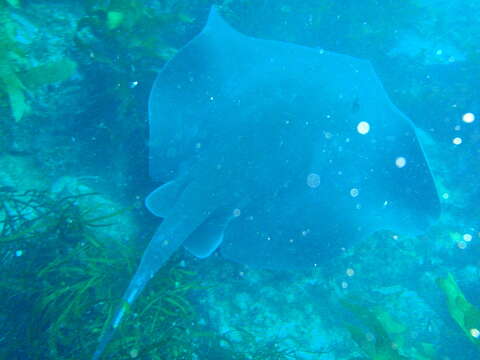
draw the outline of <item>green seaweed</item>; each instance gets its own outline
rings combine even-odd
[[[89,51],[97,62],[103,62],[110,65],[119,72],[129,73],[133,64],[137,64],[146,59],[158,59],[160,64],[173,56],[177,52],[167,39],[173,25],[193,22],[192,18],[188,16],[186,8],[180,7],[180,2],[174,5],[167,6],[160,12],[148,6],[144,1],[136,0],[114,0],[106,2],[100,1],[87,2],[85,9],[87,15],[78,22],[76,41],[78,46]],[[96,45],[109,43],[109,49]],[[114,59],[110,58],[112,52],[118,55]]]
[[[126,281],[133,273],[140,251],[135,245],[117,239],[98,237],[97,226],[108,226],[104,221],[115,222],[120,212],[99,216],[90,209],[81,207],[82,198],[95,197],[96,193],[87,193],[70,196],[61,196],[44,191],[19,192],[4,186],[0,191],[0,252],[7,260],[0,265],[4,280],[0,281],[0,304],[6,315],[6,345],[0,349],[0,358],[15,358],[19,356],[19,349],[23,349],[25,357],[31,359],[61,359],[84,358],[93,351],[106,319],[112,316]],[[132,350],[139,354],[148,354],[153,358],[174,359],[173,354],[193,353],[192,345],[187,340],[186,331],[196,331],[186,326],[193,320],[194,312],[186,294],[198,286],[193,280],[195,273],[176,265],[178,258],[166,266],[147,289],[138,306],[141,311],[132,315],[119,330],[119,335],[106,351],[113,359],[125,359]],[[18,314],[17,306],[22,307],[22,315]],[[140,330],[138,323],[144,324]]]
[[[371,360],[427,360],[435,358],[435,347],[431,344],[421,343],[411,348],[405,344],[405,335],[407,331],[407,327],[393,318],[392,315],[380,307],[374,307],[370,309],[350,301],[342,300],[341,303],[350,311],[357,316],[360,321],[361,326],[350,324],[345,325],[352,338],[367,358]]]
[[[386,317],[381,314],[384,312],[375,312],[345,300],[341,303],[353,313],[357,315],[368,331],[360,327],[349,324],[347,327],[353,339],[368,358],[374,360],[404,360],[408,359],[399,353],[398,349],[399,345],[393,338],[392,334],[388,332],[387,328],[400,329],[404,329],[398,323],[392,320],[390,316]]]
[[[115,238],[102,236],[98,228],[114,224],[125,209],[99,215],[93,201],[99,195],[86,188],[84,192],[63,194],[36,190],[19,192],[8,186],[0,187],[0,255],[4,260],[0,265],[2,276],[0,283],[0,305],[4,314],[5,346],[0,347],[0,358],[54,359],[59,360],[88,358],[92,353],[105,326],[110,322],[126,284],[136,268],[142,249],[131,243]],[[218,354],[218,359],[289,360],[298,358],[294,350],[279,347],[275,341],[259,342],[250,334],[241,329],[242,343],[228,342],[227,336],[217,334],[197,324],[197,316],[188,295],[194,290],[205,290],[195,279],[197,274],[186,266],[178,252],[149,284],[135,306],[129,308],[116,336],[106,349],[105,358],[116,360],[129,358],[167,360],[205,358],[214,359],[213,354]]]
[[[11,114],[15,121],[20,121],[29,110],[30,108],[27,102],[27,94],[39,86],[59,82],[69,79],[76,71],[76,63],[71,60],[66,58],[61,60],[36,66],[31,65],[28,54],[28,49],[18,43],[16,37],[18,29],[18,24],[11,18],[11,10],[0,2],[0,104],[2,101],[2,96],[6,95],[8,103],[11,109]],[[7,2],[14,8],[20,8],[20,1],[11,0]]]
[[[443,292],[446,298],[448,310],[452,318],[462,330],[467,338],[478,348],[480,349],[480,309],[469,302],[458,285],[451,273],[449,273],[446,277],[437,279],[437,284]]]
[[[20,8],[21,2],[20,0],[5,0],[6,3],[11,6],[15,8]],[[1,7],[1,3],[0,5]]]
[[[37,66],[31,66],[29,62],[28,51],[16,41],[16,35],[18,27],[15,21],[11,18],[9,9],[0,3],[0,103],[2,99],[2,95],[6,95],[8,103],[11,109],[11,114],[15,121],[19,122],[30,109],[25,96],[36,87],[48,84],[66,80],[72,76],[76,70],[76,64],[72,60],[66,59]],[[12,7],[19,7],[19,1],[8,1]]]

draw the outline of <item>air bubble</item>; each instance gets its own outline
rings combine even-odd
[[[357,124],[357,131],[362,135],[363,135],[367,134],[370,130],[370,125],[369,123],[365,121],[362,121]]]
[[[403,157],[397,157],[395,161],[395,165],[399,168],[403,168],[406,164],[406,159]]]
[[[473,123],[475,119],[475,115],[474,114],[469,112],[470,113],[465,113],[462,117],[463,122],[468,123]]]

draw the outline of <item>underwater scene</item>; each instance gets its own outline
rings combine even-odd
[[[480,2],[471,0],[0,0],[0,360],[480,360]]]

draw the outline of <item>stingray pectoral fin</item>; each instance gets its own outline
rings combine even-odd
[[[148,210],[155,216],[164,218],[168,216],[169,212],[171,212],[182,191],[184,188],[184,182],[177,180],[173,180],[164,184],[157,188],[146,197],[145,204]]]
[[[213,214],[191,234],[183,244],[188,251],[197,257],[201,258],[205,258],[212,254],[216,250],[223,240],[225,230],[233,216],[231,211],[222,210],[218,210]]]

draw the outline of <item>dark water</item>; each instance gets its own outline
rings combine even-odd
[[[393,103],[412,120],[432,171],[442,208],[442,216],[421,235],[412,238],[385,229],[330,259],[304,270],[284,271],[262,270],[227,261],[218,251],[202,260],[179,248],[130,308],[103,357],[109,359],[480,359],[479,223],[480,173],[480,51],[478,47],[480,5],[473,1],[412,0],[408,1],[317,1],[227,0],[216,3],[226,21],[239,31],[253,37],[284,41],[370,60]],[[148,176],[148,97],[156,74],[175,53],[204,27],[211,1],[25,1],[10,1],[0,2],[0,359],[90,359],[123,293],[159,221],[144,208],[144,199],[158,184]]]

